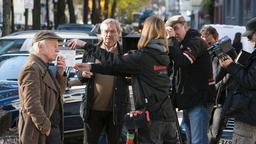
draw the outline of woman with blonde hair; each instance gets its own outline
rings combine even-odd
[[[98,73],[114,75],[130,75],[132,78],[132,84],[135,103],[135,111],[130,112],[127,116],[131,118],[136,117],[144,118],[144,122],[143,120],[133,125],[126,121],[126,127],[128,130],[137,129],[137,139],[140,144],[148,143],[155,144],[176,144],[177,140],[175,119],[175,115],[171,100],[169,97],[169,87],[170,81],[166,71],[168,71],[167,67],[169,63],[167,37],[164,20],[157,16],[151,16],[145,20],[144,27],[142,31],[140,39],[138,43],[138,50],[121,56],[102,50],[96,54],[96,58],[107,60],[100,64],[75,64],[74,68],[80,71],[85,71],[88,73]],[[144,114],[147,117],[139,117]]]

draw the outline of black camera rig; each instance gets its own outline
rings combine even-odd
[[[211,56],[220,58],[224,56],[225,56],[228,51],[232,50],[231,39],[227,36],[225,36],[222,38],[216,43],[207,49],[208,52]]]

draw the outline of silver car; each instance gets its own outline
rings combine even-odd
[[[0,54],[11,52],[24,51],[29,51],[29,50],[32,46],[32,40],[34,36],[37,31],[36,30],[34,31],[26,31],[16,32],[6,36],[0,38]],[[84,32],[70,31],[54,31],[55,33],[64,39],[64,42],[70,39],[74,39],[74,38],[82,40],[93,44],[98,42],[98,38],[96,34],[88,32],[89,33]]]

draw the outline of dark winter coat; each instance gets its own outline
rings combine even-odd
[[[132,84],[136,110],[145,109],[150,109],[154,116],[152,119],[166,121],[174,121],[175,119],[173,107],[171,101],[169,97],[169,90],[170,82],[169,78],[167,74],[167,67],[169,63],[169,58],[164,48],[163,44],[163,40],[156,39],[150,41],[148,45],[144,48],[122,56],[106,52],[105,50],[101,50],[100,56],[107,57],[109,60],[101,65],[97,64],[92,64],[92,72],[100,73],[104,74],[123,75],[132,75]]]
[[[185,109],[202,104],[206,104],[213,101],[215,93],[214,80],[213,78],[211,58],[207,51],[208,45],[204,40],[200,38],[200,34],[197,30],[189,29],[186,34],[184,40],[180,42],[179,46],[174,46],[170,47],[170,59],[174,61],[174,80],[173,87],[176,106],[180,109]]]
[[[114,79],[114,84],[113,91],[114,89],[114,94],[112,98],[113,104],[112,108],[113,116],[113,124],[118,125],[122,124],[123,123],[124,115],[128,112],[130,111],[130,106],[131,108],[130,102],[128,84],[128,82],[126,78],[121,76],[116,76]],[[92,99],[94,95],[94,88],[95,84],[94,77],[88,79],[81,76],[81,73],[79,73],[78,76],[81,82],[86,83],[87,85],[85,89],[85,94],[82,99],[81,109],[81,113],[82,118],[86,123],[90,115],[90,111],[92,107]],[[99,44],[95,45],[88,45],[87,44],[85,53],[84,53],[82,62],[85,63],[90,62],[94,63],[96,59],[95,55],[100,55],[100,51],[104,49],[100,48],[101,42]],[[122,55],[123,53],[122,48],[118,43],[117,47],[118,51],[118,55]],[[101,60],[102,62],[107,61],[105,60],[107,59],[103,58]]]
[[[245,99],[249,98],[249,102],[245,105],[244,104],[243,109],[242,109],[233,114],[233,115],[237,121],[239,121],[256,126],[256,74],[255,76],[256,70],[256,52],[255,50],[249,58],[248,63],[246,66],[242,66],[238,64],[234,63],[231,63],[227,68],[228,73],[232,74],[233,79],[235,82],[237,87],[235,91],[233,92],[239,92],[242,96],[241,102],[240,100],[239,103],[243,103],[243,99]]]

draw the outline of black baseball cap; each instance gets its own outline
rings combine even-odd
[[[255,31],[256,33],[256,17],[255,17],[251,19],[247,22],[246,26],[246,30],[243,34],[243,36],[249,36],[253,34]]]

